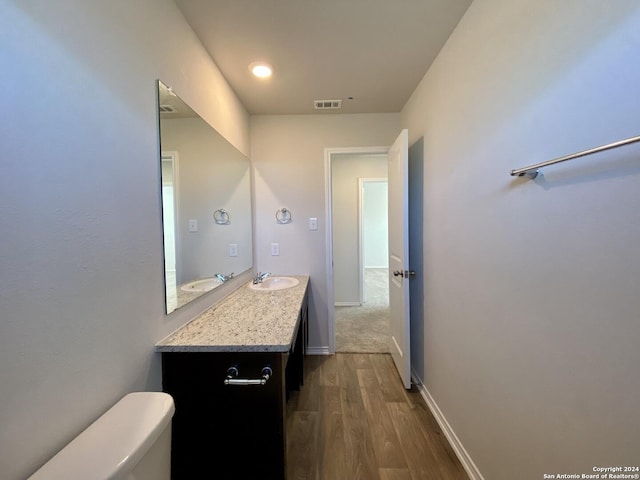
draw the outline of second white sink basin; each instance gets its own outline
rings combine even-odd
[[[274,276],[272,277],[268,277],[263,280],[262,283],[255,284],[251,283],[248,286],[249,289],[256,291],[273,291],[282,290],[286,289],[291,288],[299,284],[299,280],[293,277],[283,276]]]

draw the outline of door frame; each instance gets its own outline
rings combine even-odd
[[[333,234],[332,189],[332,167],[333,157],[339,155],[377,155],[388,154],[390,146],[375,146],[373,147],[357,147],[325,148],[324,152],[325,160],[325,197],[326,227],[325,246],[327,254],[326,259],[327,312],[328,314],[328,331],[329,337],[328,354],[335,354],[335,316],[334,293],[333,252]]]

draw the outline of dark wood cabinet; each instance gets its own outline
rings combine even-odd
[[[163,390],[173,396],[176,408],[172,426],[172,480],[229,479],[286,479],[286,402],[290,390],[298,390],[303,382],[303,369],[307,332],[307,304],[305,295],[290,349],[284,352],[264,351],[162,352]],[[263,367],[269,367],[272,373],[265,385],[226,385],[225,380],[231,367],[237,368],[237,378],[261,379]]]

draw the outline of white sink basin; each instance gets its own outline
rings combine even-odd
[[[209,291],[223,283],[218,278],[206,278],[184,284],[180,287],[182,291],[191,292],[205,292]]]
[[[299,284],[299,280],[293,277],[281,276],[274,276],[272,277],[268,277],[263,280],[262,283],[255,284],[251,283],[248,286],[249,289],[256,291],[266,291],[264,292],[282,290],[286,289],[291,288]]]

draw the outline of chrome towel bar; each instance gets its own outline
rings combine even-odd
[[[544,162],[517,169],[511,170],[510,175],[513,176],[526,176],[533,179],[537,176],[537,170],[540,168],[563,162],[603,151],[631,144],[640,141],[640,135],[608,144],[557,158]]]

